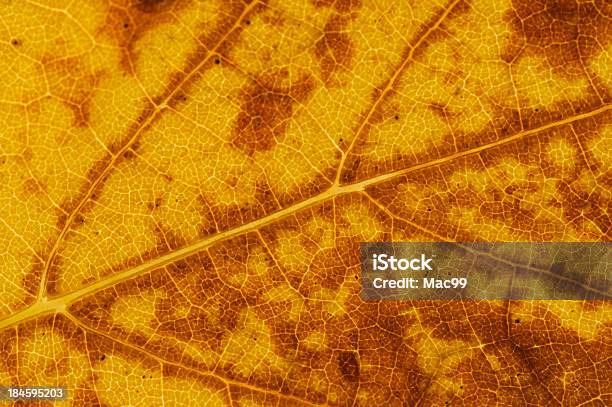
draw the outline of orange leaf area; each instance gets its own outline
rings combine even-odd
[[[299,406],[303,405],[362,406],[524,405],[599,406],[612,405],[612,308],[607,302],[537,301],[424,302],[416,301],[367,302],[360,299],[359,241],[611,241],[612,121],[612,4],[603,0],[426,0],[254,0],[27,0],[0,2],[0,264],[0,386],[66,386],[69,396],[57,406]]]

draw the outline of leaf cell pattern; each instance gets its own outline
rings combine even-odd
[[[299,0],[115,0],[111,1],[9,0],[0,2],[0,221],[0,385],[65,385],[70,398],[55,405],[93,406],[216,405],[224,406],[487,405],[603,406],[612,404],[612,308],[604,301],[365,302],[359,298],[359,241],[610,241],[612,118],[612,4],[604,0]]]

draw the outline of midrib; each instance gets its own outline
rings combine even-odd
[[[597,109],[541,126],[537,128],[520,132],[502,139],[467,150],[426,162],[407,168],[387,173],[354,183],[345,185],[335,185],[317,195],[288,207],[242,225],[210,236],[174,251],[160,256],[134,267],[108,276],[101,280],[72,292],[49,299],[44,297],[38,302],[12,315],[0,320],[0,330],[25,320],[48,313],[61,312],[70,304],[77,300],[97,291],[184,258],[218,242],[223,241],[269,224],[275,221],[292,215],[300,211],[314,206],[320,203],[349,193],[360,192],[372,185],[390,180],[421,169],[438,165],[451,161],[457,158],[477,153],[553,128],[598,115],[611,109],[612,105],[605,105]]]

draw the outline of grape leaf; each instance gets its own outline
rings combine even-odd
[[[139,0],[104,1],[6,0],[0,3],[1,100],[0,167],[0,386],[66,386],[69,397],[56,405],[232,405],[612,405],[612,308],[604,301],[365,302],[359,298],[359,241],[610,241],[611,174],[612,5],[605,1],[478,0],[424,1],[318,0],[305,1]]]

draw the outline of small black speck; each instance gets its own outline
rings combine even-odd
[[[431,208],[427,208],[427,211],[430,212],[433,210]]]
[[[142,378],[145,379],[146,377],[146,375],[142,375]]]
[[[21,41],[17,39],[13,39],[11,42],[12,45],[15,46],[19,46],[21,45]]]
[[[251,23],[251,21],[250,20],[246,20],[245,23],[246,25],[250,25]]]
[[[518,324],[519,323],[521,322],[520,319],[517,318],[517,320],[516,318],[514,322]]]
[[[219,65],[221,62],[219,58],[215,58],[214,63],[217,65]]]
[[[395,120],[399,120],[399,115],[395,115],[394,118]]]
[[[536,107],[535,112],[539,112],[539,108],[537,108]]]
[[[101,361],[104,361],[106,357],[106,355],[102,355],[100,358]]]
[[[129,23],[128,22],[124,22],[123,24],[123,28],[126,29],[129,27]]]

